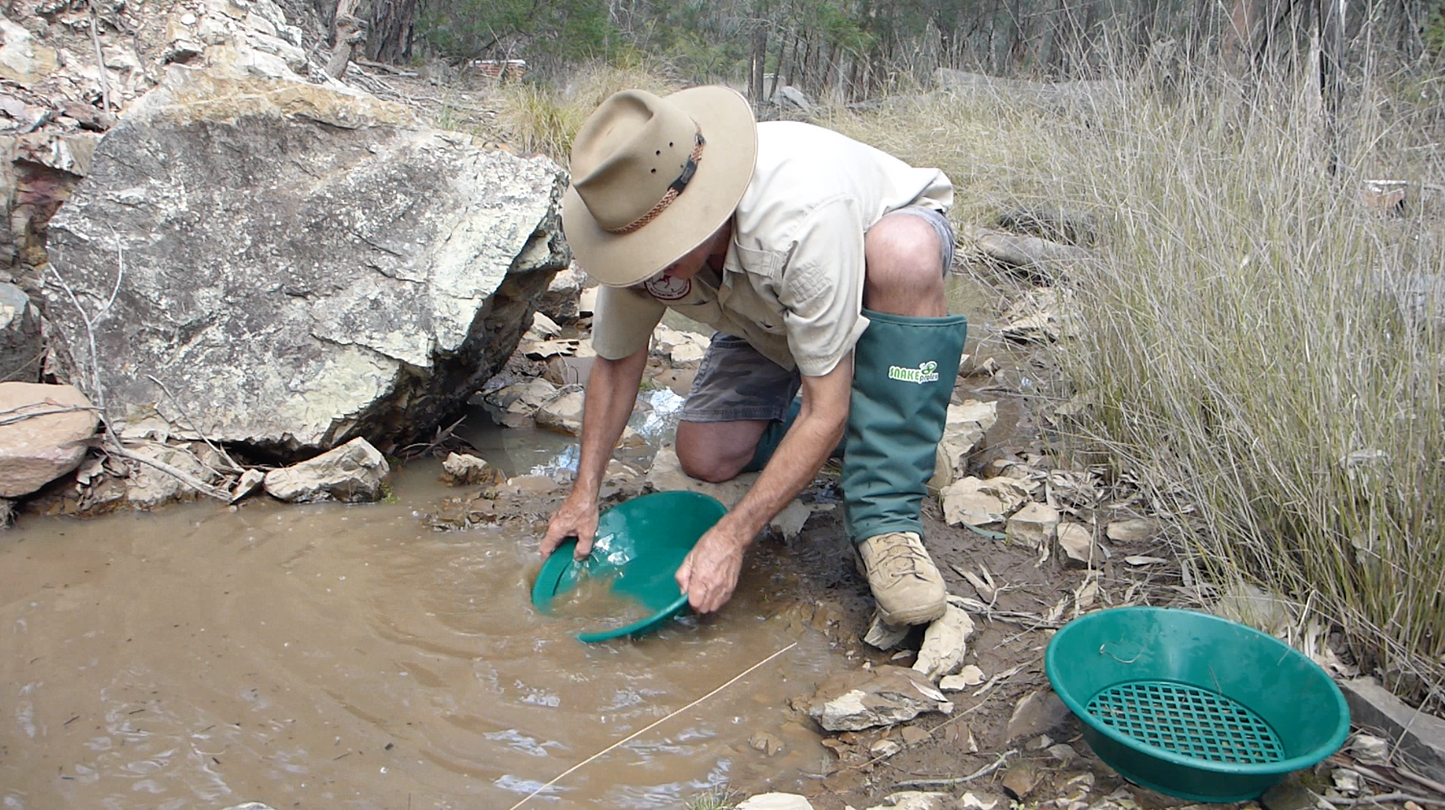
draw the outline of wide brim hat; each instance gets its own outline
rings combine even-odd
[[[727,87],[709,86],[686,89],[663,97],[634,89],[610,96],[584,123],[574,140],[570,166],[572,183],[563,196],[562,215],[564,234],[581,268],[604,286],[628,286],[651,277],[698,246],[722,226],[734,212],[751,179],[757,152],[757,130],[750,105],[742,95]]]

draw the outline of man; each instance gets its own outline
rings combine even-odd
[[[541,548],[545,558],[567,537],[576,536],[579,559],[590,551],[597,523],[600,479],[634,405],[654,326],[669,306],[717,330],[680,417],[675,447],[685,473],[705,480],[722,482],[747,469],[762,469],[752,489],[698,543],[679,568],[677,580],[696,612],[715,612],[731,597],[746,550],[760,530],[809,483],[846,434],[842,476],[846,527],[885,622],[922,625],[944,614],[945,584],[923,545],[920,512],[965,339],[966,319],[946,313],[944,278],[952,256],[953,236],[944,214],[952,201],[951,183],[937,169],[918,169],[832,131],[792,121],[756,124],[745,98],[724,87],[698,87],[662,98],[638,90],[607,98],[579,130],[571,154],[572,185],[563,200],[563,229],[581,267],[603,286],[596,303],[592,337],[597,356],[587,384],[579,466],[571,492],[551,520]]]

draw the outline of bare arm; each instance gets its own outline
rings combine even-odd
[[[798,417],[755,483],[742,500],[701,539],[680,567],[676,578],[681,589],[689,595],[690,605],[698,612],[714,612],[727,602],[736,587],[745,551],[762,528],[790,502],[813,479],[843,435],[848,418],[853,366],[851,352],[828,375],[802,378],[802,406]]]
[[[643,350],[618,360],[595,359],[586,385],[578,469],[569,495],[551,519],[541,544],[541,555],[546,559],[565,538],[575,536],[579,539],[573,556],[581,560],[590,552],[598,521],[598,493],[608,462],[632,412],[647,359],[647,351]]]

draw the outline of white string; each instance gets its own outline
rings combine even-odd
[[[793,642],[742,672],[705,695],[645,727],[570,768],[537,789],[509,809],[516,810],[533,798],[545,791],[564,778],[590,763],[674,717],[698,705],[754,671],[797,646],[797,642]]]

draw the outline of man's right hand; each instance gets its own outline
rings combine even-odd
[[[573,555],[579,561],[587,557],[592,547],[599,519],[599,510],[595,498],[587,498],[574,490],[558,509],[549,522],[548,528],[541,543],[541,554],[544,560],[567,538],[576,537],[577,542]]]

